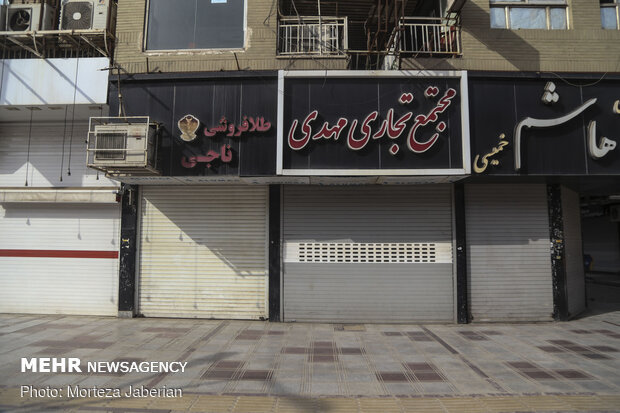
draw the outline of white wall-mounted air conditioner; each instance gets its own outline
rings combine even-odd
[[[126,174],[143,173],[147,172],[156,173],[157,169],[157,126],[149,121],[148,117],[128,118],[91,118],[88,140],[88,153],[87,166],[98,169],[110,174],[122,173]]]
[[[11,4],[7,6],[5,23],[6,22],[5,31],[20,32],[46,30],[54,30],[54,8],[47,4],[42,4]]]
[[[60,23],[60,30],[103,30],[108,28],[113,32],[113,27],[108,27],[108,21],[113,23],[115,19],[116,9],[116,5],[113,0],[62,0],[61,4]]]

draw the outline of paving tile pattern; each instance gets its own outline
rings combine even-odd
[[[81,411],[137,409],[152,409],[166,411],[287,411],[286,406],[293,406],[292,411],[498,411],[620,411],[620,312],[609,312],[566,323],[441,325],[337,325],[333,324],[171,319],[123,319],[95,317],[0,315],[0,411],[21,407],[43,410],[41,399],[15,397],[16,388],[25,384],[37,387],[71,385],[127,388],[131,386],[182,388],[183,399],[141,399],[53,401]],[[20,357],[78,357],[85,363],[89,361],[181,361],[188,363],[185,373],[20,373]],[[200,410],[207,403],[215,410]]]

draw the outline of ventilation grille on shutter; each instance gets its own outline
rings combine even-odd
[[[310,263],[438,263],[451,262],[451,245],[442,243],[321,243],[287,243],[285,261],[289,262]]]

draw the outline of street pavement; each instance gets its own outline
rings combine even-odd
[[[128,319],[76,316],[0,315],[0,411],[165,412],[491,412],[620,412],[620,311],[617,305],[602,306],[587,315],[569,322],[494,324],[446,325],[277,323],[250,321],[140,318]],[[30,362],[32,358],[78,358],[82,372],[22,372],[21,358]],[[160,372],[143,362],[187,362],[182,372]],[[124,366],[148,366],[148,371],[109,372],[107,362],[126,362]],[[88,371],[88,362],[104,362],[104,370]],[[125,394],[129,386],[139,394]],[[150,390],[160,392],[154,397],[148,396]]]

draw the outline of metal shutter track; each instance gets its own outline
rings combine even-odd
[[[147,316],[254,319],[266,316],[267,238],[267,187],[218,186],[164,187],[152,187],[144,186],[142,194],[142,218],[140,258],[139,306],[141,313]]]
[[[561,187],[562,201],[563,221],[565,244],[565,264],[567,281],[568,301],[568,310],[571,317],[575,316],[585,310],[586,305],[585,300],[585,278],[583,260],[581,232],[580,200],[579,194],[564,186]]]
[[[522,320],[550,320],[553,309],[548,212],[546,189],[545,185],[529,185],[523,184],[489,185],[466,185],[466,217],[470,302],[471,312],[475,321]]]
[[[283,301],[284,320],[311,321],[366,322],[454,321],[453,293],[451,203],[450,185],[438,186],[354,186],[310,187],[302,186],[284,187],[283,228],[284,248]],[[295,255],[287,256],[302,243],[317,243],[333,249],[343,245],[349,249],[351,244],[380,249],[376,256],[384,262],[351,262],[350,257],[363,257],[363,254],[346,255],[340,262],[328,254],[304,262]],[[447,256],[432,263],[412,262],[406,258],[385,258],[381,249],[395,245],[412,248],[422,243],[437,245],[438,257],[447,250]]]

